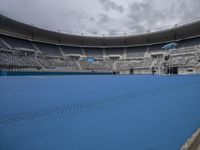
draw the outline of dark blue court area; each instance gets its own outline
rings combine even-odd
[[[200,126],[200,76],[196,75],[190,76],[141,76],[87,75],[82,75],[72,76],[67,76],[0,76],[0,150],[179,150],[186,141]]]

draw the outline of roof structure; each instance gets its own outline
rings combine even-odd
[[[63,33],[59,31],[52,31],[47,29],[43,29],[35,26],[31,24],[26,24],[10,18],[0,15],[0,33],[13,36],[20,38],[27,39],[35,41],[50,43],[61,45],[65,45],[85,47],[106,47],[104,48],[113,47],[126,47],[144,45],[150,45],[158,43],[165,43],[169,42],[193,37],[200,36],[200,20],[182,24],[180,25],[176,25],[173,27],[165,29],[144,33],[132,35],[127,34],[114,36],[103,36],[105,35],[97,36],[88,36],[83,34],[77,35],[73,34]]]

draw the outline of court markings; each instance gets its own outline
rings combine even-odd
[[[118,101],[95,101],[97,102],[81,104],[76,104],[67,106],[57,107],[58,108],[44,110],[32,112],[28,112],[20,113],[8,116],[4,118],[0,119],[0,129],[6,127],[12,126],[20,123],[33,121],[42,120],[55,117],[60,115],[77,113],[85,111],[89,111],[97,108],[116,103]]]

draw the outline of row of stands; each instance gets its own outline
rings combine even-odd
[[[18,70],[33,71],[62,71],[75,70],[73,71],[92,70],[94,71],[99,70],[103,71],[122,70],[127,70],[133,68],[141,68],[145,67],[149,68],[154,67],[159,67],[163,61],[164,55],[171,55],[169,59],[165,62],[169,64],[171,63],[182,66],[194,66],[199,63],[200,49],[200,38],[196,38],[177,42],[179,47],[172,52],[163,50],[162,47],[165,44],[160,44],[149,46],[140,46],[124,48],[86,48],[67,46],[61,46],[45,43],[33,42],[33,41],[21,39],[4,35],[0,35],[0,67],[4,69]],[[94,58],[97,60],[91,63],[78,58],[83,57],[89,57]],[[121,56],[120,59],[112,60],[107,56]],[[75,55],[78,59],[72,59],[69,57]]]
[[[124,48],[104,48],[106,49],[98,48],[84,48],[84,51],[81,47],[65,46],[59,46],[52,44],[44,43],[34,42],[30,40],[21,39],[4,35],[0,35],[0,48],[20,50],[34,51],[38,51],[37,50],[33,45],[33,44],[41,51],[43,55],[58,56],[62,56],[61,51],[66,55],[85,55],[89,57],[103,57],[103,51],[105,51],[105,55],[109,56],[110,55],[124,55],[126,50],[127,58],[140,57],[144,57],[144,53],[148,51],[151,52],[163,52],[162,47],[162,46],[166,44],[158,44],[150,46],[140,46]],[[194,39],[189,39],[177,42],[178,46],[177,47],[177,53],[180,52],[190,52],[194,51],[194,45],[196,48],[200,48],[200,38],[192,38]]]
[[[132,48],[127,48],[127,58],[143,58],[147,48],[145,47],[136,47]]]
[[[38,72],[43,71],[38,69],[38,68],[11,68],[7,70],[9,71],[18,72],[16,71],[25,72]]]
[[[29,68],[39,67],[38,64],[33,57],[29,56],[23,56],[15,54],[4,53],[0,53],[0,65],[3,67],[25,67],[23,68],[31,67]]]
[[[105,51],[106,55],[123,55],[124,53],[124,48],[106,48]]]
[[[1,37],[0,38],[0,48],[7,49],[8,49],[8,48],[5,44]]]
[[[35,46],[41,51],[43,55],[54,56],[61,56],[61,54],[58,48],[58,46],[50,44],[45,44],[47,43],[43,44],[45,43],[35,43]]]
[[[66,56],[67,55],[73,55],[71,54],[76,55],[82,55],[82,51],[80,47],[74,47],[64,46],[60,46],[60,47]]]
[[[84,48],[85,55],[88,57],[96,57],[103,58],[103,49],[101,48]]]
[[[37,58],[37,61],[45,68],[56,67],[54,68],[59,67],[63,67],[71,69],[78,70],[79,68],[76,61],[71,61],[64,59],[65,60],[57,59],[53,58],[55,59],[45,59]]]
[[[193,38],[182,40],[177,42],[178,44],[178,48],[184,47],[188,47],[193,46],[200,45],[200,41],[199,37],[195,37],[197,38]]]
[[[99,70],[112,71],[113,70],[112,63],[111,61],[98,61],[91,63],[90,63],[86,61],[80,61],[80,64],[83,70]]]
[[[178,48],[175,50],[174,50],[173,54],[181,54],[186,53],[197,52],[198,50],[199,48],[200,50],[200,45],[196,45],[194,46],[182,47]]]
[[[15,38],[7,36],[3,36],[0,38],[4,40],[4,43],[7,43],[7,47],[13,49],[17,50],[21,50],[34,51],[35,50],[31,42],[32,41],[20,39],[19,38]]]
[[[176,57],[178,56],[174,57],[171,57],[167,63],[166,61],[167,65],[172,65],[186,67],[193,67],[199,64],[199,56],[186,56],[184,57],[180,56]]]
[[[28,68],[36,70],[41,71],[48,68],[56,69],[57,68],[65,68],[65,70],[79,70],[79,68],[77,62],[73,61],[57,59],[54,58],[50,59],[40,58],[36,58],[32,56],[24,56],[19,54],[13,53],[15,54],[9,53],[2,53],[1,51],[0,56],[0,67],[3,68],[14,70],[24,70],[22,69],[28,70]]]

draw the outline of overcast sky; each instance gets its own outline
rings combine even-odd
[[[99,34],[110,34],[135,33],[146,32],[147,30],[151,30],[166,27],[177,24],[193,20],[196,20],[200,18],[200,0],[0,0],[0,14],[19,20],[26,23],[31,23],[37,26],[56,30],[60,30],[64,32],[80,33]]]

